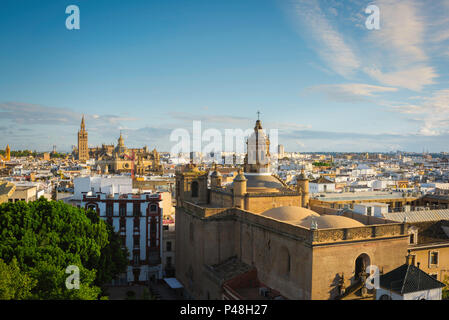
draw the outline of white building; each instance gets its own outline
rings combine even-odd
[[[332,181],[326,178],[321,176],[321,177],[315,180],[310,181],[309,184],[309,193],[313,194],[316,193],[328,193],[335,192],[335,182]]]
[[[132,193],[132,178],[129,176],[87,176],[83,177],[78,177],[74,179],[74,199],[81,199],[83,192],[88,192],[90,191],[94,193],[101,192],[106,194],[125,193]]]
[[[437,280],[411,263],[411,254],[407,258],[407,263],[385,274],[380,276],[379,283],[379,287],[376,291],[376,300],[442,300],[442,288],[445,287],[445,284]]]
[[[388,207],[389,205],[385,203],[368,202],[366,203],[362,203],[354,204],[353,211],[359,214],[363,215],[379,217],[384,217],[384,213],[388,213]]]
[[[99,216],[113,226],[115,231],[121,236],[123,243],[127,248],[130,255],[127,273],[122,275],[112,284],[145,283],[150,280],[162,279],[163,275],[162,263],[161,259],[163,248],[162,218],[165,210],[172,205],[170,193],[166,192],[159,193],[147,192],[140,193],[132,192],[132,181],[130,177],[115,176],[111,177],[101,176],[97,177],[82,177],[74,179],[75,189],[74,196],[68,202],[83,208],[95,210]]]

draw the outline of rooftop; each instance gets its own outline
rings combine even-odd
[[[449,220],[449,209],[439,209],[437,210],[422,210],[403,212],[393,212],[383,213],[384,218],[390,220],[399,222],[403,222],[405,217],[407,222],[411,223],[416,222],[436,221],[443,220]]]
[[[416,267],[412,265],[405,264],[385,274],[380,276],[380,286],[384,288],[395,292],[401,295],[414,292],[428,290],[445,287],[445,284],[435,279],[425,272]]]
[[[400,199],[404,198],[404,194],[401,192],[374,192],[376,191],[371,192],[349,192],[326,194],[318,194],[315,198],[325,202],[342,201],[363,200],[386,199]],[[411,198],[416,198],[415,196]]]

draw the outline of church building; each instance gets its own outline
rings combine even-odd
[[[215,168],[211,173],[201,170],[192,163],[176,174],[176,277],[183,284],[186,298],[207,299],[342,299],[356,293],[362,299],[374,294],[360,288],[367,278],[366,266],[375,265],[383,272],[388,272],[403,264],[407,249],[409,236],[405,223],[393,223],[383,219],[371,219],[369,223],[360,219],[334,215],[321,215],[309,209],[309,182],[303,171],[297,178],[297,187],[290,187],[279,177],[271,173],[270,162],[269,139],[263,131],[261,121],[257,120],[254,131],[247,141],[247,152],[243,168],[230,184],[224,184],[219,170]]]

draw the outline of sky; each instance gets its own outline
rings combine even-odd
[[[449,152],[449,0],[383,0],[375,1],[345,0],[228,0],[224,1],[194,0],[185,1],[121,0],[0,0],[0,149],[9,143],[12,149],[51,150],[54,144],[58,151],[69,152],[76,143],[81,117],[85,116],[90,146],[116,143],[121,131],[128,147],[146,146],[168,152],[176,142],[169,139],[175,129],[192,130],[193,121],[201,121],[202,129],[212,128],[224,133],[225,129],[253,127],[259,110],[263,128],[279,130],[278,142],[288,151],[307,152],[369,152],[410,151]],[[80,11],[80,30],[66,28],[66,8],[76,4]],[[368,29],[365,23],[370,14],[364,13],[369,4],[379,7],[379,29]]]

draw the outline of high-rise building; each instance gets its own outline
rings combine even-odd
[[[85,161],[89,159],[88,140],[88,134],[86,130],[85,131],[85,126],[84,115],[82,118],[80,129],[78,132],[78,160],[83,161]]]
[[[285,158],[284,157],[285,154],[284,147],[282,144],[279,144],[278,147],[278,155],[279,159]]]

